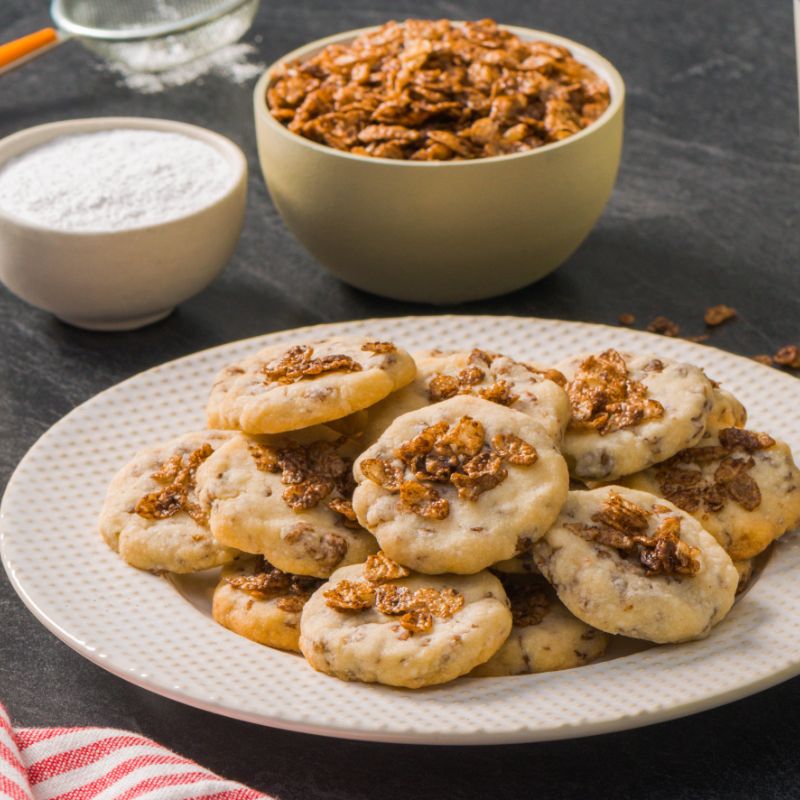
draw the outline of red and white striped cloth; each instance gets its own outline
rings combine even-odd
[[[266,795],[234,782],[226,780],[148,739],[130,732],[108,728],[13,728],[4,707],[0,703],[0,797],[4,800],[195,800],[269,800]]]

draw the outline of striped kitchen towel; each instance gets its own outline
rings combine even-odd
[[[268,800],[266,795],[234,782],[226,780],[144,737],[125,731],[107,728],[13,728],[4,707],[0,703],[0,797],[4,800],[194,800]]]

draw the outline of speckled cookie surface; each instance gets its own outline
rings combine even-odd
[[[704,637],[731,609],[738,582],[738,574],[730,558],[712,536],[693,518],[665,500],[643,492],[612,486],[585,492],[571,492],[557,522],[534,547],[535,561],[555,589],[560,599],[575,616],[600,630],[660,643],[684,641]],[[679,537],[684,546],[692,549],[696,570],[694,574],[665,573],[647,574],[647,569],[638,557],[625,557],[617,548],[588,537],[585,531],[604,527],[599,517],[613,494],[646,511],[646,527],[639,532],[649,537],[670,518],[679,520]],[[649,550],[649,556],[659,555],[657,551]]]
[[[212,427],[241,430],[248,433],[282,433],[342,418],[376,403],[414,379],[416,368],[410,354],[391,343],[358,338],[334,337],[291,346],[272,345],[223,369],[214,380],[207,406],[208,425]]]
[[[774,443],[766,447],[749,448],[741,444],[723,447],[720,440],[728,441],[727,435],[746,440],[746,433],[737,434],[737,429],[722,429],[717,436],[704,437],[696,447],[682,451],[669,461],[628,477],[621,482],[630,487],[665,497],[697,519],[717,540],[734,560],[748,559],[763,551],[774,540],[800,524],[800,474],[787,444],[767,438]]]
[[[665,460],[680,450],[693,444],[702,436],[713,400],[711,382],[698,367],[652,356],[607,351],[593,356],[576,356],[555,365],[569,380],[567,388],[572,405],[572,418],[565,434],[562,449],[574,478],[592,481],[609,481],[644,469],[654,463]],[[622,384],[642,392],[639,403],[633,391],[610,392],[609,387],[619,388]],[[600,366],[587,380],[584,368],[590,362]],[[617,399],[616,410],[609,413],[609,399]],[[626,420],[621,423],[615,423],[615,413]],[[622,359],[618,368],[617,357]]]
[[[399,615],[382,613],[374,605],[358,610],[340,610],[329,606],[325,595],[343,581],[364,585],[364,565],[352,565],[336,571],[327,584],[317,590],[304,607],[301,622],[300,647],[307,660],[316,669],[342,679],[416,688],[447,682],[467,673],[495,653],[509,634],[512,622],[505,593],[498,579],[487,572],[466,576],[449,575],[429,576],[415,574],[391,581],[405,597],[418,592],[429,593],[433,590],[464,601],[449,617],[432,616],[429,631],[411,633],[402,626]]]
[[[222,431],[204,431],[187,434],[160,445],[141,450],[117,474],[110,483],[98,523],[103,539],[130,564],[144,570],[186,573],[207,569],[228,562],[236,553],[215,541],[197,499],[194,472],[198,462],[227,441],[232,434]]]
[[[219,583],[213,594],[212,615],[215,621],[234,632],[251,640],[278,649],[299,652],[300,619],[303,605],[318,586],[320,581],[275,572],[258,556],[241,555],[223,567]]]
[[[235,435],[201,466],[197,474],[198,497],[208,513],[210,527],[218,541],[248,553],[262,554],[273,566],[286,572],[325,578],[340,566],[361,562],[378,547],[374,537],[356,523],[348,502],[352,487],[352,452],[337,433],[322,425],[291,434],[264,436]]]
[[[729,427],[743,428],[747,420],[747,412],[743,404],[729,391],[719,386],[714,386],[712,394],[712,406],[707,418],[704,436],[712,436],[716,434],[722,429]]]
[[[559,601],[552,590],[540,576],[500,578],[511,602],[513,625],[508,638],[494,656],[471,672],[474,677],[495,677],[546,672],[579,667],[604,654],[609,638],[607,634],[588,625],[577,618]]]
[[[356,460],[354,473],[359,484],[353,495],[353,507],[361,524],[374,533],[384,551],[393,559],[420,572],[471,574],[513,556],[543,534],[556,518],[568,491],[567,466],[548,433],[531,417],[492,402],[469,396],[458,396],[409,413],[396,420],[372,446]]]

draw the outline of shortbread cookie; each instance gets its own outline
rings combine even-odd
[[[467,352],[446,353],[438,351],[413,355],[417,365],[417,375],[412,383],[369,410],[369,420],[366,430],[366,443],[370,444],[376,440],[398,415],[459,395],[471,395],[492,401],[533,417],[556,441],[560,441],[570,417],[569,401],[563,387],[565,380],[561,373],[514,360],[506,356],[477,349]]]
[[[724,428],[715,437],[703,437],[698,446],[681,451],[668,461],[626,478],[622,481],[625,485],[666,498],[696,518],[717,540],[734,560],[748,559],[763,551],[773,541],[800,523],[800,474],[787,444],[775,440],[769,435],[736,428]]]
[[[730,427],[743,428],[747,420],[747,413],[745,407],[733,394],[719,386],[714,385],[712,407],[707,418],[704,436],[714,436],[722,429]]]
[[[196,470],[232,436],[228,431],[205,431],[187,434],[163,444],[142,450],[112,479],[99,520],[99,530],[110,547],[118,552],[125,561],[138,568],[158,572],[188,573],[220,565],[234,558],[235,552],[217,543],[212,536],[205,511],[200,506],[196,492]]]
[[[501,576],[501,581],[511,604],[513,626],[509,637],[494,656],[472,671],[471,675],[477,677],[507,676],[561,670],[583,665],[604,654],[609,638],[607,634],[586,624],[572,615],[557,598],[554,591],[541,576]]]
[[[210,527],[218,541],[248,553],[261,554],[274,566],[285,572],[326,578],[339,566],[361,562],[378,548],[374,537],[356,522],[351,503],[353,486],[351,442],[323,425],[290,434],[271,436],[252,436],[236,434],[199,468],[197,475],[198,495],[203,506],[208,511]]]
[[[288,574],[274,568],[260,556],[241,555],[223,568],[220,581],[214,592],[212,607],[212,617],[220,624],[238,634],[258,643],[284,650],[299,652],[300,618],[303,607],[311,595],[323,583],[319,579]]]
[[[549,435],[531,417],[479,398],[461,395],[409,413],[396,420],[372,447],[357,459],[354,470],[358,485],[353,496],[353,507],[360,523],[374,533],[386,555],[419,572],[471,574],[514,555],[543,534],[556,518],[568,491],[567,466]]]
[[[416,368],[410,354],[391,343],[359,338],[338,337],[293,345],[272,345],[222,370],[215,379],[207,406],[209,426],[225,429],[237,429],[249,433],[281,433],[339,419],[373,405],[414,378]]]
[[[572,358],[556,366],[568,378],[567,391],[572,405],[572,417],[563,441],[562,451],[575,478],[593,481],[609,481],[638,471],[667,458],[698,441],[703,434],[713,401],[712,384],[699,368],[657,357],[625,354],[611,349],[600,354]]]
[[[413,574],[380,556],[371,558],[366,564],[340,568],[308,601],[302,613],[300,647],[305,657],[315,669],[346,680],[416,688],[447,682],[465,674],[491,657],[500,647],[510,632],[512,621],[505,593],[498,579],[487,572],[467,576],[445,575],[435,577]]]
[[[659,643],[676,642],[704,637],[727,613],[732,605],[739,578],[736,568],[720,545],[692,517],[667,501],[649,494],[615,486],[584,492],[571,492],[557,522],[533,548],[537,564],[570,612],[586,623],[604,631]]]

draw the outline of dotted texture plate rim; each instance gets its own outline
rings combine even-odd
[[[800,672],[800,582],[793,577],[800,563],[800,540],[791,533],[778,542],[759,580],[706,641],[657,648],[563,672],[495,679],[462,679],[441,687],[415,691],[342,682],[313,671],[302,659],[249,642],[220,627],[164,579],[130,568],[105,546],[96,530],[96,518],[109,480],[137,448],[204,425],[205,396],[217,369],[267,343],[290,342],[310,337],[353,334],[394,340],[408,349],[481,347],[546,364],[575,353],[614,347],[697,363],[740,398],[750,411],[750,427],[771,432],[800,452],[800,382],[791,376],[710,347],[621,328],[523,317],[434,316],[390,318],[334,323],[268,334],[202,351],[143,372],[95,396],[59,421],[28,452],[10,480],[0,510],[0,551],[12,585],[35,616],[64,642],[98,665],[135,684],[172,699],[227,716],[289,730],[361,740],[429,744],[490,744],[560,739],[628,729],[694,713],[760,691]]]

